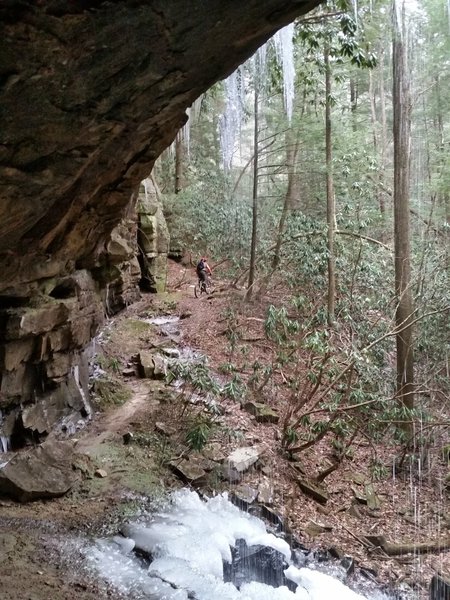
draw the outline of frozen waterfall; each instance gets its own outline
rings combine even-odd
[[[229,501],[225,493],[204,501],[194,492],[184,489],[174,493],[170,504],[147,519],[125,525],[122,529],[123,536],[97,540],[96,545],[87,551],[87,558],[94,571],[127,597],[158,600],[186,600],[190,598],[198,600],[330,600],[358,600],[387,598],[381,594],[360,595],[334,577],[311,569],[295,565],[292,552],[286,541],[268,532],[262,520],[240,510]],[[262,581],[263,575],[279,567],[279,585],[270,585]],[[246,549],[245,560],[235,566],[234,578],[230,575],[237,547]],[[252,580],[252,564],[258,572],[259,580]],[[257,560],[252,563],[252,556],[256,552]],[[240,583],[236,586],[236,578],[240,578]]]

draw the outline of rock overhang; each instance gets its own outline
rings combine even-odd
[[[1,192],[0,251],[8,264],[0,285],[4,288],[32,263],[40,263],[50,255],[54,261],[82,260],[99,252],[104,240],[120,217],[139,181],[148,175],[154,161],[186,120],[185,109],[214,82],[229,73],[280,27],[318,3],[295,0],[251,0],[244,3],[225,2],[217,0],[187,2],[183,1],[85,2],[78,0],[56,2],[6,2],[0,12],[4,27],[0,50],[3,57],[0,93],[2,139],[0,146]]]
[[[130,1],[78,0],[20,1],[6,0],[0,7],[0,133],[0,333],[5,333],[0,341],[0,411],[22,406],[28,416],[40,413],[29,407],[44,399],[50,406],[65,404],[72,409],[75,395],[87,393],[87,346],[111,307],[114,311],[137,298],[135,285],[137,262],[130,261],[130,239],[136,238],[136,223],[129,217],[137,202],[139,182],[149,174],[156,158],[169,145],[187,118],[184,110],[216,81],[228,75],[278,29],[320,3],[315,0],[247,0],[243,2],[224,2],[220,0],[136,0]],[[119,267],[121,259],[129,262],[128,271]]]

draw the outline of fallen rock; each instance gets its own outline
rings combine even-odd
[[[317,521],[310,520],[306,525],[304,529],[306,533],[312,537],[315,537],[323,533],[328,532],[332,530],[332,526],[316,522]]]
[[[166,361],[162,356],[145,351],[141,351],[139,354],[139,370],[142,377],[153,379],[164,379],[167,371],[167,365]]]
[[[359,490],[353,487],[352,486],[352,490],[354,495],[355,500],[360,504],[368,505],[367,504],[367,498],[365,494]]]
[[[202,468],[194,461],[184,459],[174,461],[170,461],[169,466],[176,475],[185,482],[197,485],[203,485],[206,480],[206,471]]]
[[[175,359],[179,358],[181,353],[179,349],[170,347],[164,348],[164,346],[161,350],[167,357]]]
[[[155,423],[155,430],[159,433],[166,436],[166,437],[170,437],[174,435],[176,432],[176,428],[163,422],[159,421]]]
[[[216,444],[212,444],[205,447],[202,452],[204,456],[214,462],[221,463],[225,460],[225,456],[221,450],[220,445]]]
[[[127,377],[134,377],[135,375],[135,369],[130,367],[131,368],[127,368],[122,371],[122,376]]]
[[[340,565],[345,569],[346,575],[347,577],[353,574],[355,570],[355,566],[356,566],[354,558],[350,556],[345,556],[340,560]]]
[[[334,558],[341,560],[344,559],[345,555],[341,548],[337,546],[331,546],[328,550],[329,554]]]
[[[278,423],[280,417],[276,410],[264,403],[250,401],[243,405],[244,410],[245,410],[254,416],[256,421],[260,423]]]
[[[73,447],[72,442],[49,440],[37,447],[18,453],[0,467],[0,495],[10,497],[21,502],[27,502],[42,498],[50,498],[60,496],[68,492],[77,480],[77,475],[72,467],[73,455]]]
[[[241,473],[236,470],[236,469],[225,463],[221,466],[220,475],[223,480],[227,481],[232,484],[237,483],[241,480]]]
[[[369,484],[365,486],[365,492],[367,501],[367,505],[370,510],[376,510],[380,509],[381,505],[381,501],[379,497],[376,493],[372,485],[370,484]]]
[[[282,518],[273,510],[269,507],[263,504],[258,505],[259,513],[259,517],[267,521],[279,531],[284,531],[284,522]]]
[[[292,463],[292,467],[302,475],[305,475],[306,471],[304,466],[302,462],[297,461]]]
[[[366,478],[364,475],[364,474],[359,473],[355,473],[351,475],[349,479],[354,483],[357,485],[364,485],[366,482]]]
[[[253,581],[262,582],[274,587],[285,585],[295,591],[296,585],[285,577],[284,572],[287,566],[286,559],[282,553],[271,548],[260,545],[247,546],[246,542],[242,539],[237,539],[235,545],[231,548],[232,562],[224,562],[224,582],[232,582],[237,588],[241,587],[244,583]]]
[[[236,449],[228,456],[227,461],[231,469],[233,469],[240,473],[241,473],[249,469],[252,465],[256,463],[260,457],[260,451],[255,447],[242,447]]]
[[[189,461],[191,462],[195,461],[196,465],[206,471],[211,471],[217,467],[216,463],[210,459],[204,456],[202,452],[190,451],[189,454]]]
[[[359,519],[361,519],[364,517],[363,516],[357,505],[358,504],[352,503],[353,504],[349,507],[348,512],[350,515]]]
[[[245,484],[243,484],[236,487],[233,494],[237,498],[238,502],[235,504],[239,505],[241,504],[247,508],[251,504],[256,500],[258,494],[257,490]]]
[[[107,473],[104,469],[97,469],[94,473],[95,476],[99,478],[103,478],[107,477],[108,474]]]
[[[141,351],[138,356],[138,362],[139,372],[142,378],[152,378],[153,376],[154,365],[153,360],[153,353],[145,351]]]
[[[300,488],[304,493],[312,498],[318,502],[325,505],[329,498],[328,494],[324,487],[304,477],[298,477],[297,482]]]
[[[273,487],[268,481],[264,481],[259,484],[258,489],[258,494],[257,498],[258,502],[264,504],[269,505],[273,503]]]

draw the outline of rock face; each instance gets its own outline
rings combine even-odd
[[[138,219],[138,234],[139,260],[141,267],[141,277],[140,284],[143,290],[158,292],[164,291],[166,285],[167,269],[167,258],[169,250],[169,234],[162,208],[160,193],[153,179],[148,177],[141,186],[137,207]]]
[[[136,235],[134,217],[139,182],[149,175],[155,160],[186,120],[185,109],[214,82],[228,74],[279,28],[319,3],[315,0],[249,0],[241,3],[210,0],[206,11],[204,0],[114,2],[101,0],[65,0],[8,2],[0,5],[0,130],[2,134],[0,144],[0,409],[6,418],[20,406],[27,407],[23,418],[18,410],[12,440],[18,445],[21,431],[42,432],[73,411],[83,413],[87,392],[85,372],[89,344],[105,314],[111,314],[137,297],[135,281],[140,276],[133,246]],[[156,289],[161,284],[164,234],[158,231],[156,246],[145,250],[153,262]],[[143,207],[142,220],[152,221],[148,207]],[[42,402],[49,410],[32,408]]]

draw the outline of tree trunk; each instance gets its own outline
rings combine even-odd
[[[395,290],[397,299],[396,324],[400,331],[396,335],[397,355],[397,398],[401,405],[408,409],[414,409],[413,348],[412,325],[408,325],[412,318],[413,304],[411,285],[409,208],[410,164],[410,100],[404,27],[396,20],[396,9],[394,0],[393,9],[394,22],[393,37],[393,129],[394,151],[394,223],[395,245]],[[406,417],[404,429],[410,431],[412,427],[409,423],[411,417]]]
[[[332,167],[331,106],[331,69],[329,57],[329,47],[327,42],[324,49],[325,79],[325,135],[326,157],[326,186],[327,198],[328,252],[328,293],[327,297],[328,317],[328,323],[330,326],[334,323],[335,311],[335,297],[336,287],[335,264],[335,249],[334,251],[336,223],[334,187]]]
[[[298,176],[296,169],[296,162],[299,146],[299,142],[298,137],[294,143],[291,130],[287,130],[285,135],[286,147],[286,163],[288,174],[288,184],[278,227],[276,245],[272,262],[272,271],[276,270],[280,262],[280,251],[288,212],[298,205],[299,201],[298,194],[299,196]]]
[[[373,75],[371,70],[369,70],[369,97],[371,113],[371,118],[373,141],[375,153],[379,153],[379,145],[377,128],[378,126],[376,108],[375,91],[373,81]],[[380,181],[381,185],[377,186],[377,194],[378,204],[381,216],[384,218],[385,212],[385,204],[383,186],[383,180],[382,180],[384,169],[382,164],[378,174],[378,178]]]
[[[380,108],[381,126],[380,144],[381,154],[381,167],[379,173],[379,177],[380,187],[385,188],[385,178],[384,176],[386,168],[387,138],[386,100],[385,96],[384,77],[384,66],[383,62],[384,54],[384,49],[381,47],[380,54],[380,68],[378,69],[379,79]],[[386,208],[384,192],[380,192],[384,195],[380,201],[380,211],[383,217],[385,218]]]
[[[183,189],[184,185],[184,147],[183,143],[182,134],[180,130],[177,134],[175,142],[175,194],[177,194]]]
[[[256,254],[257,235],[258,213],[257,211],[258,207],[258,133],[258,91],[255,83],[254,108],[254,149],[253,172],[253,196],[252,219],[252,227],[251,248],[249,274],[248,285],[246,296],[247,301],[251,300],[255,278]]]
[[[353,131],[357,131],[356,113],[358,101],[358,92],[357,83],[352,75],[350,78],[350,106],[352,118],[352,127]]]
[[[277,269],[281,260],[281,249],[283,242],[283,236],[289,211],[299,207],[299,181],[296,166],[297,157],[299,149],[299,143],[298,134],[295,142],[294,142],[291,129],[287,129],[285,134],[286,154],[286,164],[288,176],[288,184],[279,221],[277,230],[273,256],[270,270],[264,278],[258,291],[258,296],[261,297],[266,293],[271,277]]]

